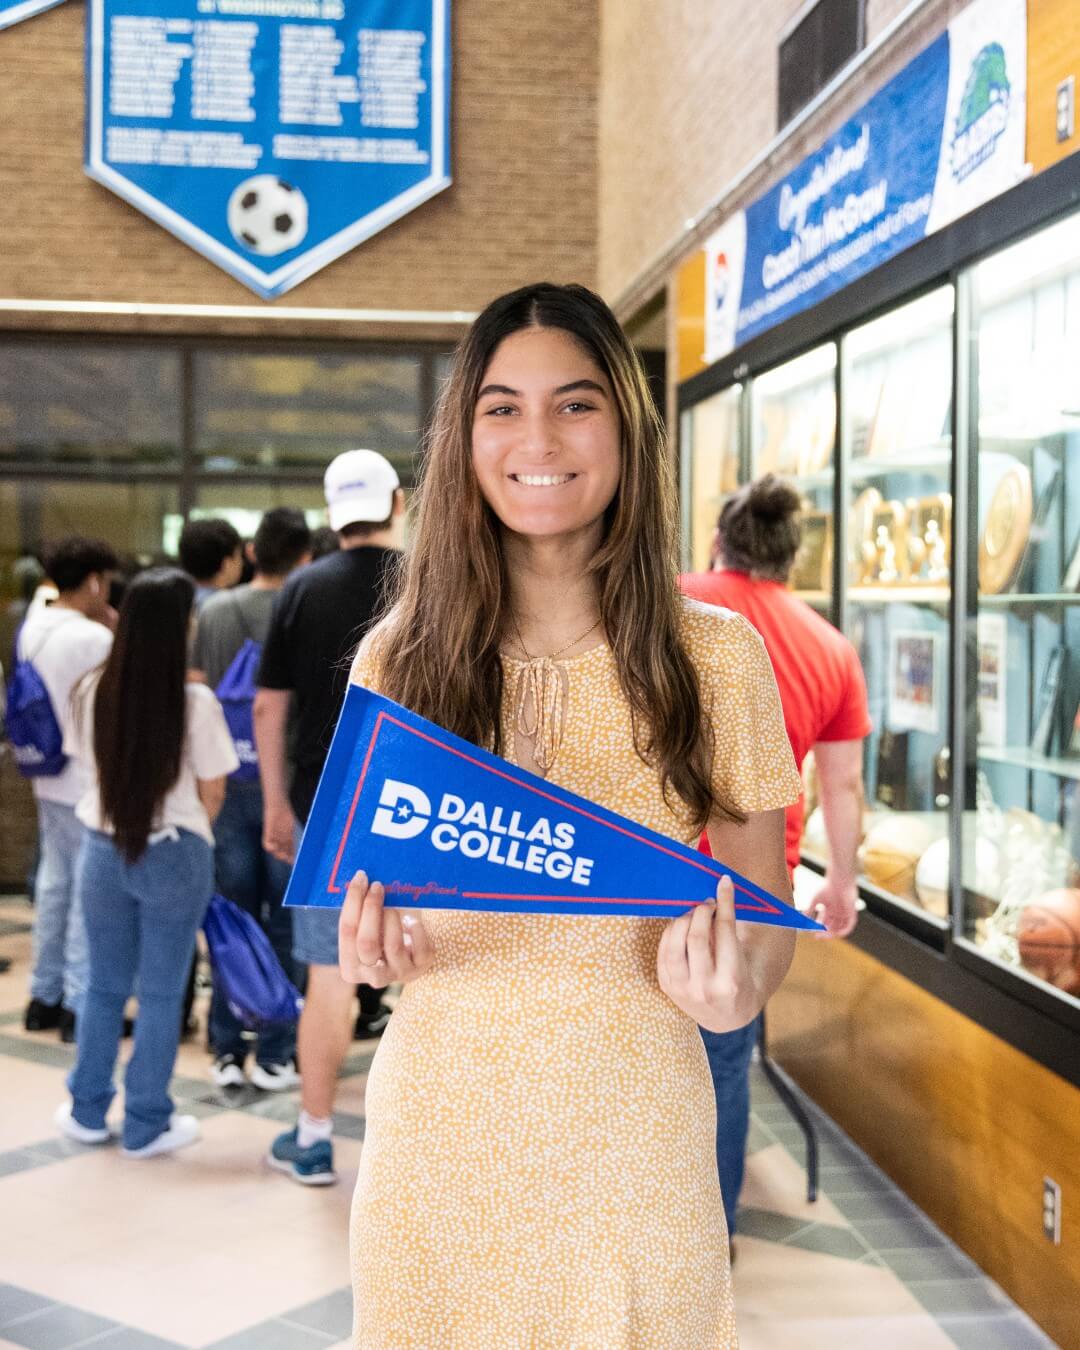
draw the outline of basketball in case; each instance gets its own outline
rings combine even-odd
[[[933,825],[917,815],[897,813],[879,820],[868,833],[859,854],[863,871],[868,880],[881,888],[905,899],[915,899],[915,872],[919,859],[944,829],[944,821]]]
[[[1022,966],[1032,974],[1066,993],[1080,994],[1080,888],[1063,888],[1049,891],[1027,905],[1021,914],[1018,932],[1018,947]]]

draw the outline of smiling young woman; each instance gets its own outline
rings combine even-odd
[[[344,978],[406,986],[368,1077],[366,1134],[352,1219],[357,1350],[567,1350],[725,1350],[736,1345],[726,1234],[714,1156],[715,1110],[698,1023],[722,1031],[749,1023],[784,976],[792,949],[790,932],[736,924],[730,882],[721,883],[716,900],[677,920],[427,912],[421,921],[384,908],[382,884],[360,874],[349,888],[339,934]],[[716,856],[784,898],[783,808],[800,790],[763,644],[743,618],[677,596],[674,472],[635,352],[605,304],[582,287],[542,284],[499,298],[481,315],[461,346],[434,419],[413,540],[397,605],[357,652],[352,678],[569,789],[688,843],[706,826]]]

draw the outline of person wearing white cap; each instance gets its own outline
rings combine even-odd
[[[273,856],[292,863],[299,832],[309,813],[345,692],[349,660],[358,642],[382,611],[400,553],[397,546],[405,502],[396,471],[385,457],[367,448],[340,453],[327,468],[324,483],[330,525],[338,534],[342,548],[291,574],[278,596],[261,660],[253,715],[264,799],[264,846]],[[305,1002],[298,1030],[297,1050],[302,1072],[301,1109],[298,1125],[275,1140],[269,1162],[307,1186],[334,1183],[331,1133],[337,1074],[352,1039],[353,986],[343,982],[338,972],[337,911],[293,910],[293,956],[310,967]],[[362,988],[357,1034],[377,1035],[389,1018],[379,991]]]

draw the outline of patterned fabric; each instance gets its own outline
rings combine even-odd
[[[653,919],[432,912],[424,916],[437,954],[434,969],[405,989],[371,1068],[366,1099],[367,1129],[350,1223],[358,1350],[725,1350],[737,1346],[725,1224],[714,1159],[715,1108],[707,1061],[697,1028],[659,989],[655,966],[662,923]],[[800,791],[770,666],[760,639],[742,617],[684,600],[684,640],[697,668],[716,736],[714,783],[726,800],[748,812],[783,807]],[[662,799],[657,775],[634,752],[631,721],[609,648],[601,645],[559,664],[566,676],[566,727],[549,780],[690,844],[695,832]],[[506,658],[503,739],[511,760],[522,663]],[[353,680],[378,690],[378,659],[368,642],[354,664]]]

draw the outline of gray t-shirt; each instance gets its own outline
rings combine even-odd
[[[273,605],[278,593],[274,590],[254,589],[248,584],[216,593],[208,598],[198,614],[192,660],[195,668],[204,671],[210,688],[215,689],[245,641],[250,638],[262,644],[266,641]]]

